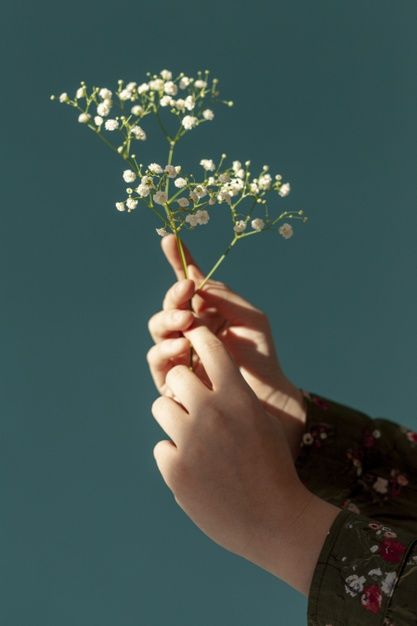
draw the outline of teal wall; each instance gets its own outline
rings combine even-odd
[[[159,474],[151,450],[164,435],[149,411],[156,394],[144,357],[151,344],[146,321],[160,307],[163,295],[174,278],[160,251],[152,213],[119,214],[113,207],[124,188],[120,175],[123,163],[75,120],[72,110],[49,101],[49,93],[73,92],[80,80],[112,87],[119,78],[142,81],[147,71],[195,72],[206,67],[219,77],[222,96],[235,100],[235,109],[219,108],[215,121],[192,132],[178,147],[178,162],[194,163],[222,152],[281,172],[293,183],[286,207],[305,210],[309,223],[294,222],[295,236],[287,241],[270,232],[241,242],[217,276],[269,314],[283,368],[297,385],[364,410],[417,428],[416,401],[416,134],[417,4],[411,0],[265,0],[233,2],[60,2],[7,1],[2,4],[1,197],[0,262],[2,299],[0,453],[0,624],[17,626],[299,626],[305,623],[306,600],[272,575],[222,549],[204,535],[179,508]],[[212,219],[208,226],[184,238],[206,271],[223,245],[221,227]],[[161,141],[143,146],[144,159],[165,161]]]

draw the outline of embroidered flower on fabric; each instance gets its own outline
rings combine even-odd
[[[380,588],[376,584],[368,586],[364,590],[364,592],[361,597],[361,603],[364,608],[369,611],[373,613],[377,613],[380,611],[382,603],[382,594]]]
[[[315,404],[319,407],[325,410],[329,409],[330,407],[329,403],[319,396],[310,392],[306,390],[301,389],[301,391],[305,397]]]
[[[366,580],[365,576],[359,576],[354,574],[349,576],[345,580],[345,592],[354,598],[358,593],[362,593]]]
[[[393,563],[396,563],[400,561],[406,549],[406,546],[399,542],[393,539],[385,538],[379,546],[378,552],[385,561]]]
[[[323,423],[317,423],[311,425],[309,431],[305,432],[302,437],[302,446],[308,446],[321,447],[324,440],[326,440],[331,430],[331,426],[327,424]]]

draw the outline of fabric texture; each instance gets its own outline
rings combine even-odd
[[[295,464],[301,480],[310,491],[341,509],[330,528],[318,559],[309,593],[307,613],[308,626],[408,626],[417,625],[417,433],[406,427],[385,418],[372,418],[363,412],[336,402],[315,393],[302,390],[308,411],[299,454]]]

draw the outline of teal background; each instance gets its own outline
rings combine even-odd
[[[305,210],[310,222],[293,221],[295,236],[287,241],[272,232],[241,242],[216,276],[269,314],[283,368],[297,385],[360,409],[416,428],[416,134],[417,4],[413,1],[262,0],[238,3],[153,0],[149,2],[98,3],[6,2],[2,4],[2,129],[1,324],[0,545],[0,623],[9,626],[276,626],[305,624],[306,599],[267,572],[222,549],[202,533],[178,507],[158,471],[151,450],[165,435],[149,412],[156,393],[144,358],[151,344],[146,324],[175,278],[161,254],[152,213],[119,214],[113,204],[124,196],[123,163],[76,120],[73,110],[48,100],[51,93],[74,92],[81,80],[113,88],[118,78],[143,82],[146,72],[164,69],[192,74],[207,67],[219,78],[221,95],[236,102],[235,108],[217,107],[215,121],[191,132],[179,145],[175,162],[194,164],[222,153],[279,171],[292,183],[292,192],[279,206]],[[208,226],[183,237],[205,270],[212,266],[228,236],[213,217]],[[167,160],[161,140],[143,143],[144,162]]]

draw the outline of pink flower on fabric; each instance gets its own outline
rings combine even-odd
[[[369,586],[365,588],[363,593],[361,597],[361,602],[365,609],[375,614],[379,612],[381,608],[382,600],[382,596],[379,586],[374,584]]]
[[[417,432],[409,431],[408,432],[407,430],[406,435],[410,442],[417,443]]]
[[[407,547],[395,540],[390,538],[385,538],[379,546],[379,553],[386,562],[396,563],[400,561]]]

